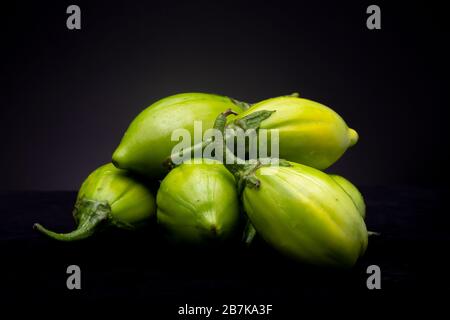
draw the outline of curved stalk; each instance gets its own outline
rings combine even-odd
[[[180,163],[183,158],[185,154],[191,154],[189,155],[195,154],[195,151],[202,150],[215,141],[212,137],[208,139],[192,146],[193,147],[186,148],[177,153],[172,154],[164,161],[162,165],[169,170],[175,168],[176,164]],[[213,128],[219,130],[223,134],[225,130],[226,122],[228,116],[233,114],[234,115],[238,114],[230,109],[228,109],[221,113],[216,119]]]
[[[84,199],[80,199],[75,206],[74,213],[74,217],[78,224],[77,228],[73,231],[68,233],[57,233],[49,230],[37,223],[32,227],[49,237],[61,241],[74,241],[87,238],[93,235],[102,224],[110,219],[111,209],[107,202]]]

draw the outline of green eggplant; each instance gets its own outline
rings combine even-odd
[[[179,141],[171,141],[171,136],[175,129],[186,129],[190,132],[191,144],[194,144],[194,121],[201,121],[203,131],[212,128],[217,115],[229,108],[235,112],[240,112],[248,105],[225,96],[201,93],[184,93],[167,97],[156,102],[144,110],[133,120],[112,156],[112,161],[116,167],[134,172],[147,177],[161,178],[168,172],[163,164],[172,153],[172,149]]]
[[[280,160],[280,166],[258,165],[247,165],[239,169],[229,166],[239,181],[242,188],[242,200],[244,209],[256,231],[264,240],[282,253],[306,263],[320,266],[351,267],[365,251],[368,243],[368,233],[363,218],[350,197],[336,181],[324,172],[308,166]]]
[[[239,203],[233,175],[218,161],[202,159],[189,160],[172,170],[163,180],[157,194],[157,220],[173,241],[189,244],[208,244],[220,242],[232,238],[239,223]]]
[[[335,174],[330,174],[329,176],[338,183],[343,190],[349,195],[359,212],[362,218],[365,219],[366,213],[366,208],[363,196],[357,188],[349,181],[343,177]],[[244,232],[243,239],[246,244],[250,245],[256,235],[256,231],[253,225],[249,221]],[[291,163],[292,165],[296,165],[295,163]]]
[[[366,207],[363,196],[362,195],[355,185],[354,185],[349,181],[343,177],[338,175],[332,174],[330,174],[330,178],[331,176],[344,190],[350,197],[352,199],[358,210],[363,219],[365,219],[366,213]]]
[[[240,128],[245,130],[250,129],[266,129],[269,133],[266,145],[271,145],[272,130],[278,130],[279,144],[279,158],[310,166],[321,170],[327,168],[339,159],[347,149],[358,141],[358,135],[356,131],[349,128],[341,117],[329,107],[313,101],[297,97],[296,94],[268,99],[255,104],[245,111],[239,114],[233,119],[228,120],[228,129]],[[265,156],[275,157],[273,154]]]
[[[154,197],[147,187],[138,181],[125,171],[116,168],[110,163],[100,167],[91,173],[83,183],[78,193],[73,212],[73,214],[77,227],[74,231],[67,233],[57,233],[48,230],[39,224],[34,225],[35,228],[48,236],[57,240],[66,241],[71,241],[84,239],[89,237],[95,233],[99,228],[107,226],[113,226],[124,229],[134,229],[147,223],[156,214],[156,207]]]

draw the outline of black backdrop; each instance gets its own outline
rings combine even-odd
[[[76,190],[87,174],[101,164],[108,162],[129,122],[145,107],[161,97],[180,92],[197,91],[218,93],[253,102],[266,98],[298,91],[303,96],[331,106],[360,134],[360,142],[330,169],[347,177],[359,185],[414,184],[427,185],[444,184],[444,166],[449,160],[447,153],[448,85],[448,26],[443,8],[436,4],[408,1],[392,3],[377,2],[382,11],[382,29],[373,31],[366,29],[366,8],[372,2],[294,1],[77,1],[82,10],[82,30],[70,32],[66,27],[66,8],[72,1],[36,1],[2,4],[2,86],[0,129],[2,138],[0,165],[4,170],[0,185],[2,190]]]
[[[304,315],[306,308],[315,315],[323,312],[357,318],[408,312],[424,307],[435,312],[437,302],[446,298],[444,281],[448,280],[444,256],[449,246],[446,174],[448,138],[448,21],[444,8],[430,2],[397,1],[393,3],[376,2],[382,10],[382,30],[370,31],[365,27],[367,2],[301,1],[192,1],[168,1],[28,1],[1,3],[2,54],[0,116],[1,155],[0,204],[0,310],[9,305],[17,312],[30,311],[40,314],[66,316],[85,306],[99,306],[102,311],[127,312],[144,309],[145,315],[153,317],[159,311],[165,318],[176,315],[177,307],[188,303],[196,305],[217,305],[225,303],[273,303],[277,313]],[[222,251],[206,252],[168,247],[153,229],[127,235],[113,230],[84,243],[55,243],[32,230],[31,224],[38,221],[56,230],[67,231],[74,227],[70,212],[76,196],[75,192],[31,192],[22,190],[75,190],[90,171],[108,161],[128,124],[139,111],[162,96],[188,91],[216,92],[251,102],[296,91],[303,96],[331,106],[360,134],[360,142],[329,170],[338,172],[360,185],[368,206],[367,227],[382,234],[371,239],[368,251],[351,272],[317,271],[286,261],[262,243],[253,250],[231,247]],[[66,266],[77,263],[82,269],[82,291],[69,291],[65,286]],[[82,31],[69,31],[66,27],[66,7],[74,2],[82,9]],[[382,290],[368,291],[365,283],[367,265],[378,264],[382,271]],[[63,313],[55,312],[56,307],[67,308]]]

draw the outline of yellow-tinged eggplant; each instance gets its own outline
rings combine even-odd
[[[333,174],[330,175],[344,190],[351,198],[356,206],[363,219],[365,219],[366,215],[366,206],[364,200],[364,199],[361,193],[354,184],[353,184],[348,180],[341,176]]]
[[[183,93],[164,98],[156,102],[144,110],[133,120],[112,156],[112,162],[119,168],[129,170],[147,177],[161,178],[168,172],[163,164],[171,154],[178,141],[171,141],[172,133],[177,129],[187,129],[190,135],[192,145],[194,141],[194,121],[200,121],[202,126],[201,136],[208,129],[212,128],[217,115],[225,110],[230,109],[237,113],[242,111],[248,104],[223,96],[203,93]]]
[[[366,213],[366,207],[363,196],[359,190],[349,181],[343,177],[335,174],[330,174],[329,176],[338,183],[341,188],[349,195],[359,212],[362,218],[365,219]],[[248,246],[252,241],[256,234],[256,231],[253,225],[249,221],[244,232],[244,241]],[[290,165],[296,165],[298,164],[292,163]],[[373,234],[375,232],[368,232],[371,233]]]
[[[268,99],[255,104],[245,111],[228,121],[228,129],[240,128],[244,130],[251,129],[266,129],[269,133],[267,142],[268,156],[273,156],[270,149],[272,136],[271,131],[278,130],[279,144],[279,158],[307,165],[321,170],[327,168],[339,159],[347,149],[358,141],[358,135],[356,131],[348,127],[342,118],[330,108],[317,102],[291,95]]]
[[[174,240],[185,243],[196,244],[205,244],[230,239],[235,233],[239,218],[239,203],[233,175],[218,161],[210,160],[195,159],[191,161],[187,161],[174,169],[164,178],[157,194],[157,220],[159,225],[163,227],[168,235]]]
[[[325,173],[310,167],[281,160],[280,166],[256,166],[252,169],[247,169],[236,176],[241,180],[243,189],[242,198],[244,209],[257,232],[264,240],[281,252],[306,263],[323,266],[348,267],[353,266],[366,249],[368,241],[368,235],[364,220],[350,197],[336,181]]]
[[[100,227],[113,226],[124,229],[134,229],[147,223],[156,214],[156,206],[154,197],[147,187],[125,171],[116,168],[110,163],[100,167],[91,173],[83,183],[78,193],[76,203],[73,211],[73,215],[77,225],[77,229],[69,233],[56,233],[45,228],[39,224],[34,225],[35,228],[48,236],[57,240],[66,241],[80,240],[92,236]]]

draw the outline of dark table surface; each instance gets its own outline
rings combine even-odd
[[[32,224],[37,221],[54,230],[69,231],[73,226],[71,212],[76,192],[0,192],[1,305],[23,310],[34,307],[48,314],[58,306],[78,310],[87,306],[111,310],[145,310],[147,315],[177,316],[178,308],[187,304],[194,306],[220,306],[224,304],[273,304],[273,316],[311,312],[341,314],[353,318],[395,311],[402,313],[424,308],[430,312],[435,311],[445,299],[448,274],[446,260],[450,243],[448,209],[444,205],[449,194],[447,189],[402,186],[361,188],[367,203],[367,225],[369,230],[380,232],[380,236],[371,236],[366,254],[353,269],[348,271],[320,270],[303,266],[280,256],[259,239],[249,249],[235,244],[215,249],[181,248],[166,243],[154,226],[132,233],[115,230],[106,230],[91,239],[74,243],[61,243],[46,238],[32,229]],[[68,290],[66,286],[66,268],[73,263],[81,268],[81,290]],[[381,268],[381,290],[369,290],[366,285],[367,267],[374,264]]]

